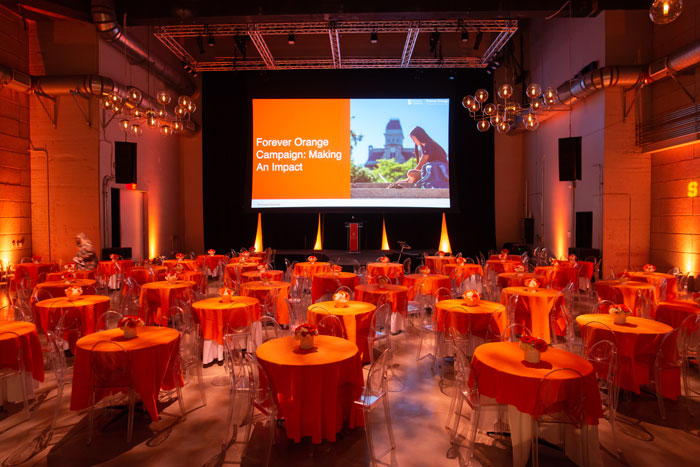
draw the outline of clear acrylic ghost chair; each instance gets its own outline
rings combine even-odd
[[[262,339],[262,343],[266,342],[269,340],[278,338],[282,336],[282,330],[280,324],[273,318],[269,316],[261,316],[259,321],[261,328]]]
[[[0,308],[0,321],[18,321],[33,322],[32,317],[26,313],[24,311],[19,305],[14,305],[10,304]]]
[[[561,291],[552,302],[549,312],[550,334],[550,345],[554,347],[562,348],[570,352],[574,344],[574,335],[573,320],[566,305],[564,300],[559,299],[562,295]],[[560,336],[558,330],[562,332]]]
[[[607,315],[609,307],[615,304],[613,301],[607,300],[600,300],[593,305],[591,312],[593,314],[599,314],[603,313]]]
[[[305,322],[307,317],[306,310],[300,299],[289,298],[285,297],[284,299],[287,305],[289,312],[290,323],[289,327],[292,330],[297,326]]]
[[[638,317],[647,319],[651,319],[652,303],[650,299],[644,295],[643,295],[641,290],[639,290],[636,295],[634,315]]]
[[[66,308],[58,320],[54,330],[58,341],[63,343],[63,348],[67,349],[73,345],[79,339],[83,336],[83,330],[82,317],[78,309],[74,308]]]
[[[618,371],[617,348],[614,342],[610,340],[604,339],[586,346],[583,357],[591,363],[596,371],[601,400],[604,408],[607,408],[607,417],[611,426],[615,442],[618,452],[621,452],[617,438],[617,427],[616,418],[619,390]],[[582,328],[582,336],[584,332]]]
[[[435,304],[433,295],[425,295],[426,299],[420,302],[420,306],[417,318],[416,329],[420,336],[420,340],[416,360],[419,361],[429,356],[433,362],[431,366],[433,370],[438,357],[437,352],[439,342],[438,333],[439,335],[438,327],[433,317]],[[433,336],[432,351],[422,356],[421,356],[425,338]]]
[[[350,287],[341,285],[335,291],[335,293],[342,291],[346,292],[348,294],[349,298],[349,300],[354,300],[354,293],[352,289]]]
[[[203,344],[200,332],[200,324],[198,323],[180,332],[180,349],[175,364],[171,366],[173,373],[174,381],[178,381],[178,377],[180,370],[184,377],[190,369],[194,369],[197,377],[202,405],[206,406],[207,402],[202,372],[202,348]],[[186,419],[186,413],[181,389],[179,385],[175,383],[175,388],[181,411],[182,419]]]
[[[109,310],[104,313],[98,318],[97,323],[97,331],[107,330],[112,329],[116,329],[120,320],[122,319],[123,315],[117,311]]]
[[[30,300],[32,304],[34,304],[41,301],[50,299],[54,298],[50,291],[46,289],[36,287],[33,292]]]
[[[506,311],[508,319],[508,324],[512,324],[516,323],[517,306],[519,301],[519,294],[514,293],[509,295],[508,296],[506,306]]]
[[[532,335],[530,330],[524,324],[520,323],[511,323],[500,335],[500,342],[519,342],[523,335],[530,336]]]
[[[385,303],[378,307],[371,319],[368,335],[368,344],[370,355],[369,355],[371,363],[375,361],[375,352],[381,353],[387,349],[391,350],[392,346],[391,319],[391,304]]]
[[[320,319],[317,325],[318,332],[320,335],[335,336],[333,337],[347,338],[343,324],[342,320],[338,316],[330,314]]]
[[[8,355],[3,355],[3,359],[8,362],[17,362],[16,366],[8,366],[0,368],[0,381],[10,379],[15,379],[19,380],[23,403],[23,409],[26,419],[30,419],[29,405],[28,405],[26,377],[24,361],[20,336],[16,332],[10,331],[0,332],[0,340],[7,340],[12,342],[12,345],[4,346]]]
[[[391,349],[385,349],[377,359],[372,362],[367,377],[366,383],[360,400],[354,402],[355,404],[362,407],[363,411],[367,442],[370,454],[370,465],[375,466],[379,463],[375,453],[374,438],[371,427],[370,418],[371,411],[381,402],[383,406],[386,422],[387,431],[392,451],[396,449],[396,444],[393,432],[391,420],[388,396],[388,370],[391,359]]]

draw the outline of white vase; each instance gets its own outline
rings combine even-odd
[[[123,330],[124,336],[127,339],[132,339],[137,337],[137,327],[132,327],[134,328],[129,327],[125,327]]]
[[[625,325],[627,316],[625,314],[621,313],[616,313],[618,314],[613,314],[613,320],[615,324],[620,325]]]
[[[306,336],[302,336],[300,339],[300,346],[299,344],[300,349],[309,350],[307,349],[312,349],[314,346],[314,334],[310,334]]]
[[[541,359],[540,352],[533,348],[532,349],[528,349],[524,350],[524,360],[530,363],[540,363]]]

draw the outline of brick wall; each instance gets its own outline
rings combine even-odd
[[[29,116],[29,95],[0,87],[0,259],[17,263],[24,256],[30,256],[32,249],[30,198]],[[27,36],[22,20],[8,9],[0,5],[0,64],[25,72],[28,71]],[[17,241],[21,242],[19,247]]]

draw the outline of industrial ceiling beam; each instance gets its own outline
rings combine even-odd
[[[409,27],[405,42],[401,60],[401,67],[408,67],[420,30],[417,23],[416,23]]]

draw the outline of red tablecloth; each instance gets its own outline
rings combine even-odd
[[[444,265],[443,269],[443,273],[449,277],[455,279],[457,284],[461,285],[462,281],[467,278],[474,274],[478,274],[483,277],[484,272],[482,266],[478,264],[466,263],[461,265],[455,264],[448,264]]]
[[[40,301],[34,304],[35,315],[40,329],[44,333],[48,330],[53,331],[61,316],[70,310],[77,310],[80,320],[83,335],[94,333],[99,326],[98,319],[102,314],[109,310],[110,305],[110,301],[109,297],[100,295],[83,295],[78,300],[70,301],[64,297],[54,298]],[[68,344],[73,347],[74,341]]]
[[[18,283],[25,277],[29,277],[30,281],[30,286],[33,287],[37,284],[38,275],[43,272],[48,273],[58,271],[58,263],[21,263],[15,265],[15,271],[14,282]]]
[[[170,309],[175,303],[176,299],[190,300],[191,290],[197,283],[190,281],[176,281],[171,283],[164,281],[157,281],[148,283],[142,285],[141,294],[139,298],[140,317],[148,324],[160,323],[163,317],[167,317]]]
[[[92,369],[91,358],[98,358],[103,372],[110,372],[115,362],[113,355],[120,350],[115,346],[105,347],[94,352],[90,349],[99,341],[115,341],[127,351],[131,378],[136,391],[141,397],[144,407],[154,421],[158,420],[157,400],[159,391],[172,389],[177,384],[183,386],[180,370],[171,367],[176,363],[179,350],[180,336],[177,330],[165,327],[154,327],[146,326],[139,328],[137,338],[127,340],[120,329],[114,329],[91,334],[77,341],[73,376],[70,409],[76,411],[89,407],[91,392]],[[95,403],[104,398],[108,393],[97,393]],[[129,385],[128,380],[123,383]]]
[[[565,288],[569,283],[573,282],[576,290],[578,290],[578,282],[577,277],[578,271],[574,266],[569,267],[560,265],[556,267],[552,266],[539,266],[534,269],[534,274],[546,277],[546,283],[551,285],[551,288],[558,290]]]
[[[232,262],[225,267],[226,278],[238,282],[242,281],[237,271],[240,271],[241,275],[244,272],[253,271],[257,272],[258,263],[251,262],[241,263],[236,262]]]
[[[119,272],[115,264],[115,261],[110,260],[110,261],[99,261],[98,272],[102,275],[108,277],[115,274]],[[118,263],[121,269],[121,273],[128,275],[129,272],[135,263],[131,260],[117,260],[116,263]]]
[[[608,300],[617,303],[624,303],[634,314],[637,294],[639,292],[651,301],[652,308],[651,313],[652,318],[655,314],[655,307],[659,300],[658,289],[652,284],[634,281],[621,282],[617,280],[595,281],[595,289],[600,300]]]
[[[256,353],[258,359],[270,377],[275,391],[281,416],[284,417],[287,436],[298,442],[305,436],[311,436],[313,443],[320,443],[324,439],[334,442],[344,423],[348,422],[351,428],[363,425],[361,412],[354,405],[354,400],[359,400],[364,382],[359,349],[353,342],[340,338],[320,335],[315,338],[316,351],[298,351],[298,342],[291,336],[284,337],[267,341],[257,348]]]
[[[177,266],[181,266],[185,271],[193,271],[198,269],[197,262],[196,260],[189,260],[185,259],[181,260],[174,259],[172,260],[166,260],[162,262],[162,265],[167,267],[169,271],[173,269]]]
[[[660,299],[660,287],[663,280],[666,280],[667,287],[666,288],[666,300],[672,301],[677,299],[678,295],[677,280],[676,275],[655,272],[651,273],[641,272],[629,272],[628,274],[631,278],[631,280],[644,282],[652,284],[657,287],[657,295]]]
[[[456,257],[452,256],[425,256],[425,265],[430,269],[432,273],[441,274],[445,274],[444,267],[449,264],[456,264]]]
[[[507,257],[507,261],[513,261],[522,262],[522,256],[520,255],[514,255],[508,254]],[[500,255],[496,254],[497,255],[490,255],[489,260],[493,260],[500,261]]]
[[[330,271],[330,263],[326,262],[299,262],[294,265],[293,273],[294,277],[292,282],[295,283],[297,275],[298,276],[312,277],[313,275]]]
[[[334,302],[329,301],[327,302],[320,302],[309,307],[307,314],[309,323],[315,325],[324,317],[330,314],[338,316],[343,324],[347,340],[356,344],[360,350],[362,362],[370,362],[370,351],[368,339],[371,321],[377,306],[369,303],[358,301],[347,301],[347,307],[342,308],[336,307]]]
[[[667,324],[673,328],[678,328],[686,317],[700,313],[700,306],[695,302],[691,300],[682,300],[678,301],[666,301],[660,302],[656,310],[655,319],[656,321]]]
[[[223,336],[229,330],[243,327],[247,325],[249,321],[254,321],[259,320],[261,313],[260,303],[256,298],[235,296],[230,303],[223,303],[221,297],[214,297],[195,302],[192,305],[193,314],[199,323],[203,338],[207,340],[216,341],[218,345],[223,345]]]
[[[369,303],[377,305],[381,297],[385,295],[388,302],[391,303],[392,312],[398,312],[404,315],[407,315],[408,303],[407,288],[404,286],[389,284],[382,288],[375,284],[360,284],[355,287],[355,300]]]
[[[557,290],[539,288],[535,290],[523,287],[509,287],[502,290],[501,297],[501,303],[507,306],[510,296],[517,293],[519,297],[515,313],[515,322],[523,324],[531,331],[532,335],[544,339],[547,343],[551,343],[550,320],[550,313],[553,301],[559,296],[560,304],[564,300]],[[555,306],[559,306],[558,302]]]
[[[522,287],[525,280],[532,278],[535,278],[540,283],[540,287],[544,287],[548,284],[547,277],[543,275],[539,275],[534,273],[517,273],[513,272],[511,273],[502,273],[498,274],[498,284],[501,288],[512,287]]]
[[[96,282],[94,279],[75,279],[68,281],[63,280],[53,281],[49,281],[37,284],[36,288],[48,291],[52,297],[65,297],[65,289],[74,286],[86,287],[90,286],[94,287]]]
[[[436,305],[436,312],[434,316],[439,331],[444,332],[444,318],[448,311],[455,310],[450,315],[450,320],[447,327],[455,327],[460,333],[465,334],[469,331],[474,335],[483,338],[487,336],[489,326],[494,333],[501,334],[508,325],[508,317],[504,306],[499,303],[484,300],[480,300],[476,306],[467,306],[464,299],[450,299],[439,301]],[[468,329],[467,322],[467,314],[471,326],[471,330]]]
[[[251,271],[241,272],[241,282],[261,281],[261,273],[257,270],[249,270]],[[266,270],[266,273],[269,274],[271,281],[283,281],[284,271],[278,270]]]
[[[225,255],[210,255],[198,255],[196,259],[198,268],[202,268],[206,262],[208,270],[213,272],[216,269],[220,262],[224,262],[224,264],[228,264],[229,258]]]
[[[25,371],[30,372],[33,379],[40,382],[44,381],[43,353],[35,325],[32,323],[20,321],[0,321],[0,368],[11,368],[18,371],[17,358],[17,347],[21,346],[22,355]],[[8,332],[16,333],[18,337],[11,334],[2,334]]]
[[[253,281],[240,284],[240,292],[242,296],[255,297],[264,305],[267,295],[276,289],[277,293],[276,316],[277,321],[281,324],[289,324],[289,310],[285,298],[288,298],[291,285],[290,283],[281,281],[271,281],[267,284],[261,281]]]
[[[71,273],[75,279],[94,279],[95,274],[95,270],[76,270]],[[51,272],[46,275],[46,282],[64,280],[63,276],[68,274],[68,271],[65,270],[61,272]]]
[[[316,302],[323,294],[335,291],[340,286],[346,286],[353,290],[359,283],[359,279],[357,275],[353,273],[345,272],[334,273],[332,272],[323,273],[312,275],[312,302]]]
[[[496,273],[509,272],[515,272],[515,267],[518,265],[523,264],[519,261],[512,261],[508,260],[504,261],[498,260],[487,260],[485,263],[485,269],[493,271]]]
[[[146,283],[156,281],[159,274],[167,272],[167,267],[163,266],[153,266],[150,268],[141,266],[137,266],[132,268],[129,275],[139,284],[142,285]],[[155,277],[151,277],[151,270],[154,272]]]
[[[375,283],[377,276],[383,275],[388,278],[391,282],[396,283],[398,278],[398,284],[402,282],[404,274],[404,269],[403,264],[390,262],[386,263],[378,262],[367,263],[367,269],[368,283]]]
[[[441,293],[440,299],[448,299],[451,288],[451,282],[449,277],[447,276],[436,274],[409,274],[404,277],[403,285],[408,288],[414,287],[413,292],[409,291],[408,298],[409,300],[413,300],[418,288],[422,286],[422,293],[432,295],[440,288],[446,288],[448,292]]]

